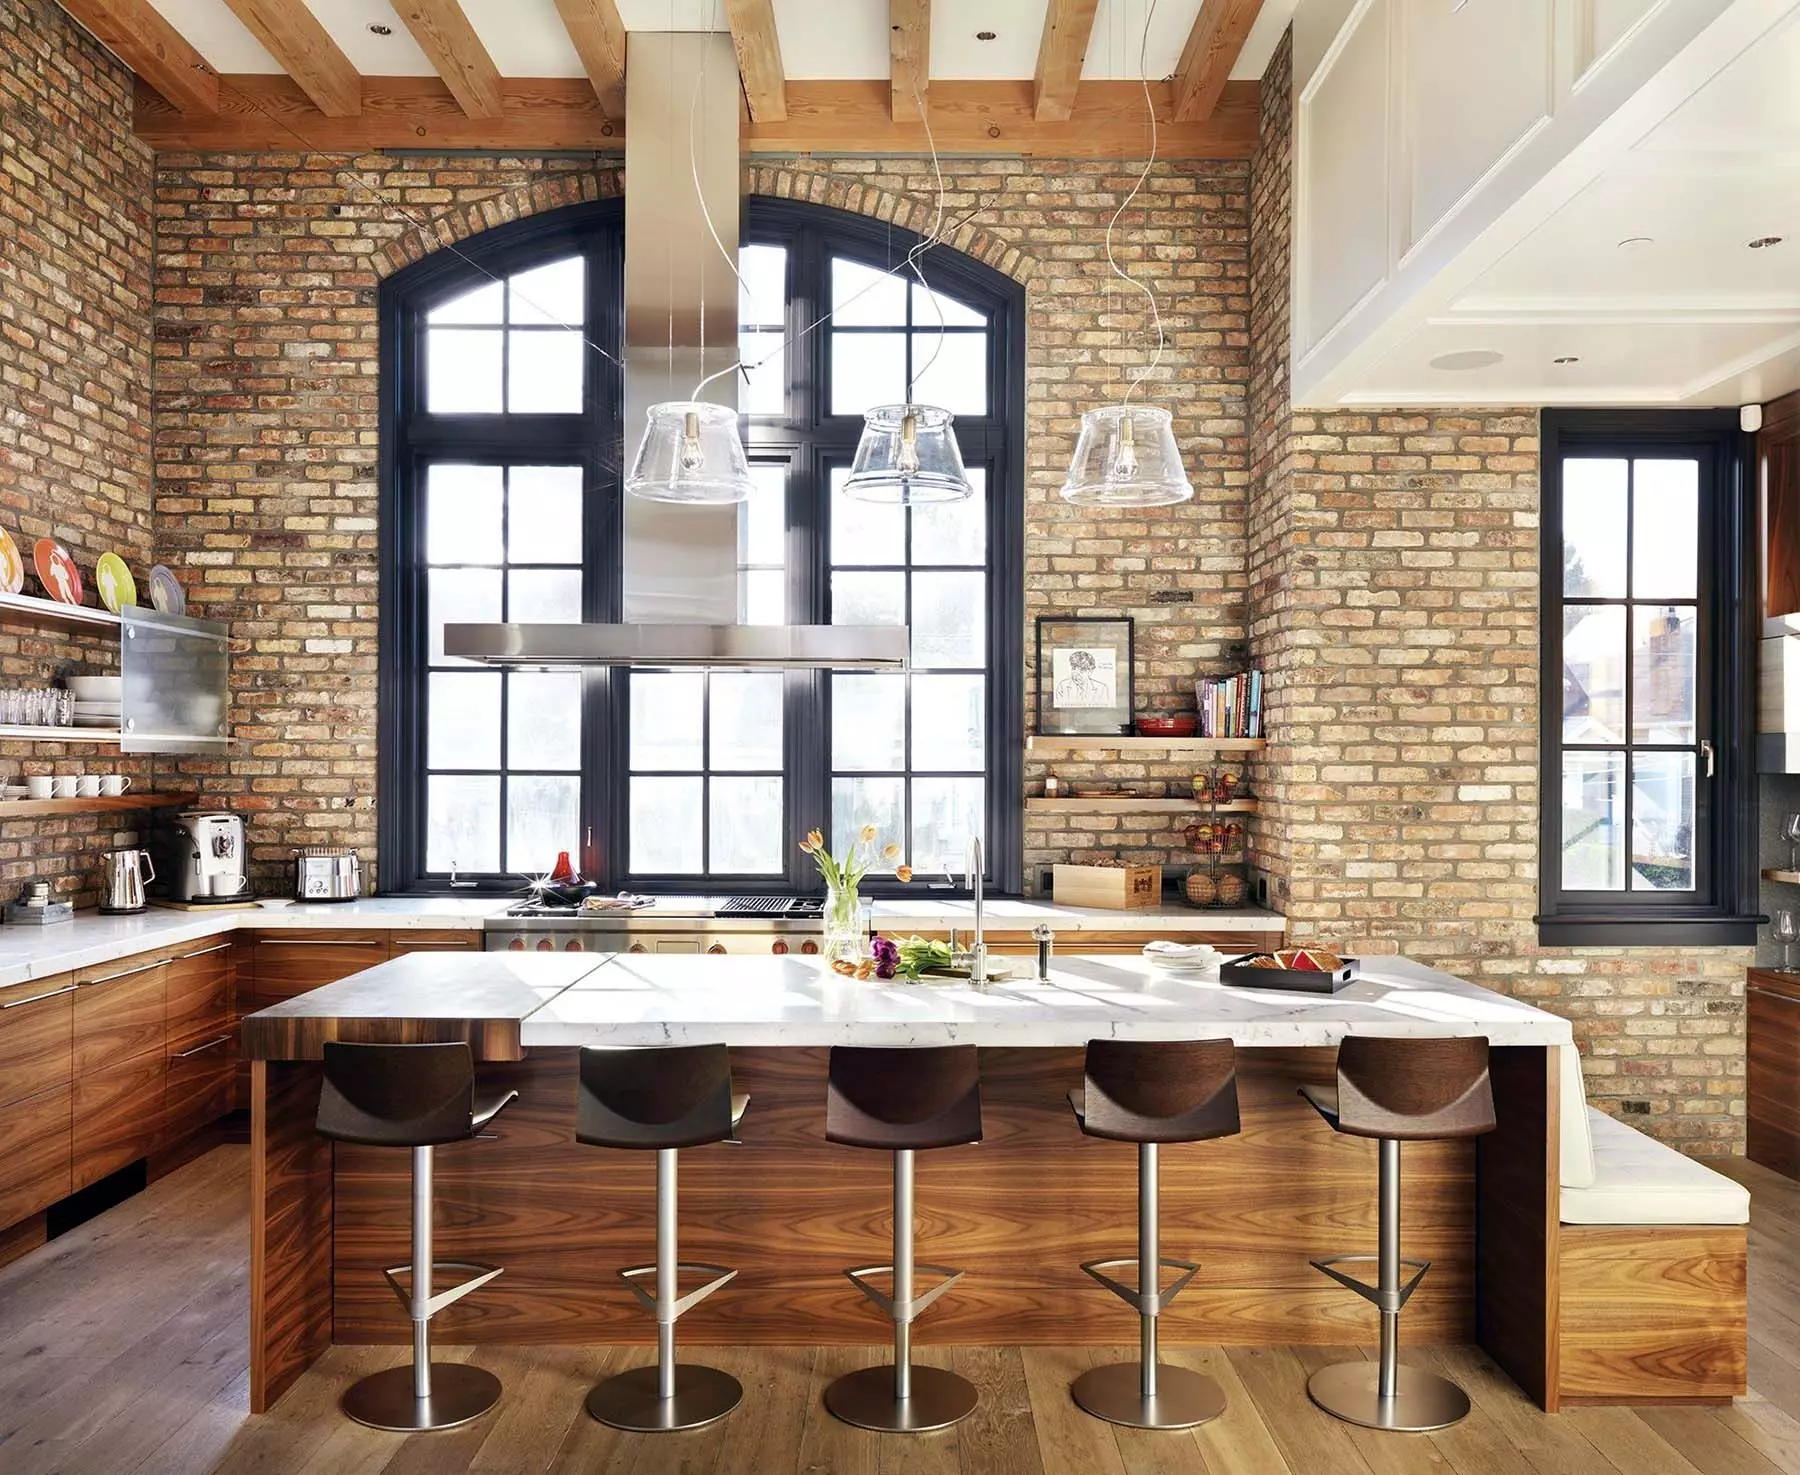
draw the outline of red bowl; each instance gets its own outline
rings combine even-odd
[[[1135,725],[1139,735],[1161,737],[1190,737],[1197,731],[1198,721],[1196,713],[1169,716],[1145,716],[1136,719]]]

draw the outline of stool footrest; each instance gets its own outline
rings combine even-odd
[[[1397,1290],[1391,1292],[1360,1280],[1340,1270],[1338,1266],[1354,1264],[1379,1264],[1379,1255],[1345,1255],[1310,1262],[1314,1268],[1365,1298],[1383,1312],[1397,1314],[1406,1304],[1431,1266],[1431,1261],[1402,1258],[1399,1263],[1414,1272]]]
[[[433,1276],[439,1271],[472,1272],[471,1278],[428,1299],[422,1309],[422,1318],[416,1311],[410,1286],[413,1267],[409,1264],[384,1269],[383,1276],[402,1305],[415,1320],[428,1319],[466,1295],[490,1282],[502,1273],[503,1268],[479,1262],[453,1261],[432,1261]]]
[[[1082,1263],[1080,1269],[1142,1315],[1155,1316],[1172,1304],[1197,1273],[1198,1267],[1196,1263],[1166,1257],[1158,1260],[1158,1269],[1173,1269],[1181,1272],[1169,1286],[1147,1295],[1136,1287],[1128,1285],[1107,1272],[1140,1265],[1136,1257]]]
[[[666,1314],[655,1293],[654,1280],[659,1270],[655,1264],[623,1269],[617,1273],[641,1304],[661,1322],[673,1323],[695,1306],[735,1278],[737,1269],[712,1264],[693,1262],[680,1262],[675,1266],[678,1277],[681,1273],[709,1275],[711,1279],[672,1302]],[[645,1281],[651,1282],[651,1288],[646,1290]]]
[[[914,1266],[915,1272],[943,1277],[936,1285],[905,1303],[900,1303],[870,1281],[869,1277],[886,1274],[891,1276],[895,1267],[889,1264],[849,1268],[842,1273],[891,1320],[898,1323],[910,1323],[963,1277],[965,1271],[938,1265],[918,1263]]]

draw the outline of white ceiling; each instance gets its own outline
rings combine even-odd
[[[1462,402],[1729,405],[1764,401],[1800,387],[1800,57],[1800,7],[1742,49],[1454,296],[1429,311],[1414,332],[1359,374],[1348,403]],[[1491,367],[1456,372],[1430,366],[1444,353],[1493,350],[1505,357]],[[1749,241],[1780,236],[1782,244],[1750,250]]]
[[[791,79],[871,79],[889,76],[888,0],[773,0],[784,68]],[[1033,77],[1048,0],[940,0],[933,12],[930,76],[936,79],[1012,79]],[[1152,79],[1171,75],[1203,0],[1100,0],[1083,76],[1092,79],[1136,79],[1141,55]],[[551,0],[460,0],[463,8],[502,75],[516,77],[580,77],[583,68]],[[387,0],[303,0],[348,58],[365,75],[430,75],[433,69]],[[225,73],[280,73],[283,69],[222,0],[151,0],[153,4],[216,70]],[[621,18],[631,32],[726,29],[722,0],[618,0]],[[1266,0],[1232,74],[1236,79],[1259,79],[1298,0]],[[370,33],[371,24],[389,27],[386,37]]]

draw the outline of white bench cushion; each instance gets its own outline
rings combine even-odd
[[[1561,1187],[1561,1222],[1578,1225],[1646,1225],[1743,1224],[1749,1222],[1749,1192],[1733,1180],[1591,1107],[1584,1113],[1593,1148],[1594,1182],[1586,1187]]]
[[[1596,1172],[1592,1138],[1588,1128],[1587,1108],[1579,1048],[1571,1044],[1559,1048],[1560,1185],[1564,1188],[1586,1188],[1594,1185]]]

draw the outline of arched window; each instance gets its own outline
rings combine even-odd
[[[621,426],[618,353],[622,234],[618,203],[574,207],[496,230],[401,273],[384,288],[382,870],[384,887],[435,890],[451,883],[505,890],[570,848],[603,885],[743,891],[817,891],[818,879],[796,844],[809,828],[827,829],[840,841],[872,822],[925,878],[961,871],[969,835],[986,837],[990,883],[1014,891],[1021,883],[1023,296],[1010,279],[943,246],[920,256],[928,291],[909,272],[887,275],[919,242],[913,233],[820,207],[753,198],[742,222],[740,344],[747,365],[738,398],[758,492],[739,512],[739,618],[756,623],[907,623],[913,632],[911,672],[488,671],[444,660],[440,632],[444,620],[618,619],[621,584],[620,464],[638,430]],[[908,511],[853,502],[840,492],[868,407],[909,397],[950,408],[977,495],[968,502]]]

